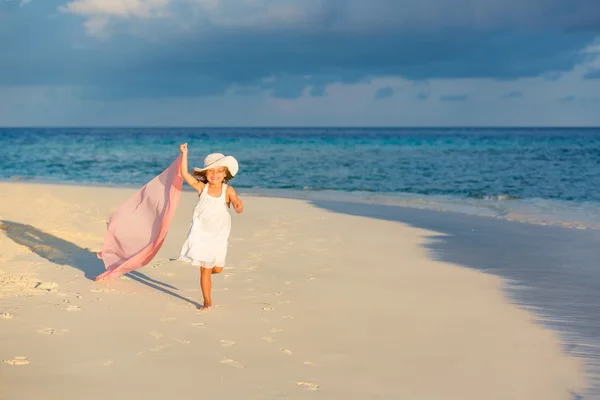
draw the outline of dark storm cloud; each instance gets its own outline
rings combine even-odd
[[[50,0],[46,2],[34,2],[22,7],[0,5],[0,47],[5,57],[0,57],[0,85],[64,85],[80,87],[85,95],[101,99],[184,97],[220,94],[232,85],[267,90],[276,97],[293,98],[302,95],[307,87],[311,96],[324,95],[327,84],[366,82],[375,77],[395,76],[416,81],[439,78],[490,78],[506,80],[560,73],[568,70],[583,59],[581,50],[600,34],[600,1],[548,0],[543,7],[533,0],[497,2],[494,6],[482,0],[425,0],[421,2],[381,0],[368,2],[353,0],[327,0],[299,22],[275,24],[271,27],[219,23],[218,19],[197,21],[180,16],[190,27],[184,31],[174,31],[177,19],[167,23],[158,19],[122,19],[107,27],[109,35],[105,38],[88,37],[82,25],[87,17],[57,11],[65,2]],[[235,6],[236,1],[227,1],[220,12],[228,16],[227,5]],[[596,71],[588,74],[589,78],[596,78]]]

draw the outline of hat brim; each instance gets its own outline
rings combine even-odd
[[[236,175],[239,169],[238,161],[232,156],[225,156],[208,165],[203,168],[194,168],[194,172],[203,172],[209,169],[225,166],[228,169],[232,177]]]

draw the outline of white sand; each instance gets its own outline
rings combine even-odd
[[[0,231],[0,361],[0,398],[4,400],[51,399],[280,399],[484,399],[535,400],[570,399],[585,386],[581,361],[562,354],[557,334],[538,325],[534,316],[505,300],[501,279],[465,268],[431,260],[423,246],[433,233],[397,223],[329,213],[301,201],[246,197],[244,215],[234,215],[231,245],[224,273],[213,278],[215,308],[207,313],[197,312],[193,303],[201,301],[198,269],[169,258],[176,257],[186,235],[195,195],[185,192],[161,253],[135,277],[99,283],[90,280],[103,270],[94,253],[101,247],[108,215],[135,190],[10,183],[0,183],[0,220],[6,221]]]

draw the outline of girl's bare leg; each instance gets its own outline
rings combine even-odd
[[[201,272],[200,283],[203,296],[204,300],[204,305],[199,309],[206,312],[212,306],[211,293],[212,282],[211,281],[212,268],[206,268],[200,267]]]
[[[201,267],[201,275],[200,282],[204,300],[204,305],[199,309],[203,311],[207,311],[212,306],[211,293],[212,284],[211,275],[216,274],[222,273],[223,267],[204,268]]]

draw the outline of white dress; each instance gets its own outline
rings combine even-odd
[[[222,194],[218,197],[213,197],[208,194],[208,184],[206,184],[200,195],[197,203],[194,209],[192,221],[187,238],[182,247],[179,259],[205,268],[224,267],[231,228],[231,217],[225,202],[227,186],[226,184],[222,184]]]

